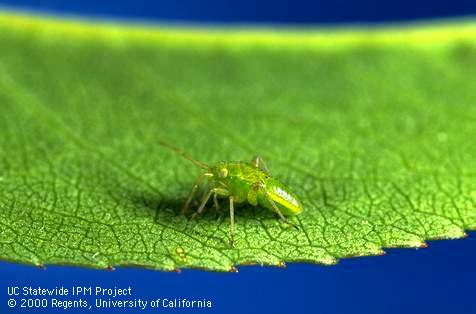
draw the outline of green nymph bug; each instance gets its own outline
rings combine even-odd
[[[229,197],[230,223],[230,242],[233,246],[234,238],[234,203],[240,203],[247,202],[254,206],[261,206],[276,213],[283,222],[297,228],[284,216],[293,216],[297,215],[303,211],[303,207],[298,197],[287,188],[283,183],[272,177],[265,164],[263,159],[258,156],[254,157],[250,162],[236,161],[226,162],[218,162],[214,165],[210,165],[196,160],[181,150],[165,142],[159,141],[161,145],[170,149],[179,155],[206,171],[196,178],[191,191],[182,209],[182,214],[185,215],[203,179],[208,177],[208,186],[197,210],[189,219],[193,219],[196,215],[201,214],[210,198],[213,196],[214,205],[218,211],[219,207],[217,197]]]

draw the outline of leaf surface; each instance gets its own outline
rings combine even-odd
[[[190,267],[225,271],[242,264],[278,265],[300,261],[331,265],[343,257],[382,254],[387,247],[422,247],[428,239],[463,238],[465,230],[476,229],[476,27],[470,23],[353,31],[240,31],[164,29],[66,22],[3,14],[0,19],[0,259],[29,264],[69,264],[100,268],[118,265],[134,265],[165,270]],[[256,153],[264,157],[271,172],[301,198],[306,211],[292,219],[301,230],[288,229],[269,211],[244,205],[236,211],[236,248],[229,247],[227,201],[222,202],[223,212],[217,215],[210,205],[202,217],[190,222],[178,213],[200,170],[158,144],[163,139],[181,148],[199,160],[210,163],[222,160],[250,160]]]

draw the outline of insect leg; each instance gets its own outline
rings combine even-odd
[[[230,203],[230,244],[233,248],[234,246],[234,201],[233,196],[231,196],[229,197]]]
[[[217,195],[215,192],[213,195],[213,199],[216,211],[218,212],[216,213],[219,213],[220,207],[217,200]]]
[[[217,193],[213,193],[213,200],[215,208],[216,214],[218,215],[220,211],[220,207],[217,198]],[[215,182],[213,181],[211,177],[209,179],[209,185],[212,186],[214,187],[212,188],[216,188]]]
[[[191,216],[190,220],[194,219],[198,214],[201,214],[205,206],[213,192],[213,189],[210,189],[203,198],[201,203],[197,211]]]
[[[254,159],[251,160],[251,164],[255,167],[260,169],[266,173],[270,175],[270,173],[263,158],[260,156],[258,155],[252,158]]]
[[[252,205],[255,206],[259,205],[258,204],[258,190],[262,189],[261,188],[261,183],[254,183],[248,192],[247,197],[248,202]]]
[[[210,173],[203,173],[197,177],[193,185],[192,190],[189,195],[183,207],[182,206],[181,214],[184,215],[187,211],[194,196],[199,187],[200,181],[206,176],[210,177],[214,175]]]
[[[218,203],[217,197],[217,193],[213,193],[213,200],[216,213],[218,215],[220,211],[220,207]],[[209,179],[208,188],[206,189],[213,188],[211,187],[215,188],[215,186],[211,180],[212,179]]]
[[[266,190],[266,189],[261,186],[260,187],[267,199],[270,203],[279,217],[282,221],[298,230],[300,229],[293,223],[288,220],[281,212]]]
[[[228,191],[224,189],[218,188],[213,188],[209,190],[203,198],[201,204],[196,212],[191,216],[190,220],[191,220],[198,215],[202,213],[204,209],[206,204],[210,198],[213,193],[223,195],[228,195]]]

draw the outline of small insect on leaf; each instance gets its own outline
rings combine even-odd
[[[196,178],[191,191],[182,209],[182,214],[186,214],[204,178],[208,180],[208,189],[205,193],[196,212],[189,219],[193,219],[198,215],[202,213],[209,199],[213,196],[214,206],[219,210],[219,204],[217,198],[229,198],[230,225],[230,245],[234,246],[234,203],[246,203],[264,208],[277,214],[281,221],[289,225],[298,229],[296,225],[289,221],[286,217],[300,214],[303,210],[302,204],[298,197],[293,193],[280,181],[272,177],[263,159],[259,156],[254,157],[250,162],[238,161],[231,161],[227,162],[223,161],[210,165],[194,159],[189,155],[181,150],[163,141],[159,141],[159,144],[170,149],[179,155],[205,170]]]

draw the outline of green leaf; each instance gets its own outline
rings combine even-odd
[[[70,264],[101,268],[116,265],[135,265],[166,270],[188,267],[230,271],[234,265],[251,264],[279,265],[298,261],[331,264],[344,257],[382,254],[385,247],[422,247],[428,239],[463,238],[465,229],[476,229],[476,25],[468,23],[353,31],[315,31],[189,30],[89,24],[41,19],[4,14],[0,18],[0,259],[31,264]],[[302,200],[306,211],[293,219],[301,231],[286,227],[270,211],[245,205],[236,214],[236,248],[229,247],[229,223],[226,200],[222,203],[223,213],[217,216],[212,206],[199,218],[190,222],[178,212],[200,170],[157,143],[161,138],[189,152],[196,159],[211,163],[222,160],[248,160],[257,153],[263,156],[274,176],[289,186]]]

